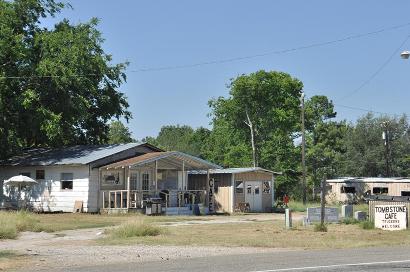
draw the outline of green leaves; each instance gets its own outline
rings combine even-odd
[[[0,80],[0,131],[1,137],[0,156],[4,158],[19,146],[12,146],[18,142],[21,147],[34,146],[54,146],[78,144],[94,144],[105,143],[108,138],[108,122],[112,117],[130,119],[132,114],[127,110],[128,106],[127,97],[117,89],[125,82],[125,70],[128,63],[111,64],[112,57],[102,49],[103,38],[97,28],[98,20],[93,18],[88,22],[75,25],[66,20],[57,23],[53,29],[40,28],[39,18],[56,15],[64,5],[52,0],[16,0],[11,2],[0,0],[0,77],[5,77]],[[10,134],[20,140],[10,142]]]

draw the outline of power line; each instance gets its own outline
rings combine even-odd
[[[408,35],[403,41],[400,45],[400,46],[396,48],[393,52],[388,58],[385,62],[383,62],[381,66],[368,78],[364,81],[356,88],[352,91],[339,99],[339,100],[343,100],[350,96],[351,96],[355,94],[361,90],[364,87],[370,83],[373,79],[377,77],[377,76],[391,61],[397,55],[400,50],[406,43],[410,38],[410,35]]]
[[[269,55],[282,54],[288,53],[296,51],[329,45],[350,40],[364,37],[377,34],[384,32],[401,28],[405,27],[410,25],[410,22],[403,24],[394,26],[380,29],[375,31],[353,35],[338,39],[306,45],[292,48],[288,49],[278,50],[273,50],[262,53],[246,56],[217,60],[201,62],[191,64],[170,66],[157,67],[147,68],[143,68],[130,71],[133,72],[147,72],[156,71],[171,70],[191,68],[207,65],[220,64],[239,61],[249,59],[261,57]]]
[[[410,26],[410,22],[407,23],[384,28],[374,31],[353,35],[347,36],[343,38],[316,43],[280,50],[273,50],[262,53],[246,56],[237,57],[217,60],[207,61],[190,64],[182,65],[167,66],[147,68],[142,68],[134,70],[128,71],[132,73],[149,72],[192,68],[201,66],[227,63],[256,58],[271,55],[275,55],[284,54],[297,51],[302,50],[334,44],[350,40],[362,38],[367,36],[379,34],[385,32],[402,28]],[[76,74],[72,75],[48,75],[40,76],[36,75],[32,76],[1,76],[0,79],[17,79],[40,78],[47,78],[76,77],[82,77],[95,76],[95,74],[84,74],[82,75]]]
[[[383,115],[395,116],[396,114],[389,113],[377,111],[372,110],[359,107],[355,107],[344,105],[333,103],[336,106],[346,108],[348,109],[361,111],[371,113],[375,113]]]

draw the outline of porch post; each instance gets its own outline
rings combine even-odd
[[[156,195],[158,192],[158,162],[159,161],[155,160],[155,178],[154,176],[155,180],[155,185]]]
[[[188,189],[186,187],[185,181],[186,183],[185,178],[185,163],[183,159],[182,164],[182,189],[184,190]]]
[[[130,207],[130,167],[129,165],[126,169],[127,177],[127,209],[131,208]]]
[[[207,171],[206,185],[205,204],[208,208],[209,206],[209,191],[210,187],[209,185],[210,173],[208,168]]]

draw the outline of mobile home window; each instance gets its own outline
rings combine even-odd
[[[354,193],[352,194],[356,193],[356,188],[351,186],[342,186],[341,189],[341,193]]]
[[[265,181],[264,183],[263,181],[263,193],[270,194],[271,192],[271,188],[270,183],[269,181]]]
[[[410,191],[401,191],[401,196],[410,196]]]
[[[235,181],[235,192],[239,194],[243,194],[244,192],[244,187],[243,189],[244,184],[243,181]]]
[[[44,180],[45,178],[45,170],[36,170],[36,179],[39,180]]]
[[[73,188],[73,173],[61,173],[61,189],[64,190],[72,190]]]
[[[388,194],[388,188],[386,187],[374,187],[373,190],[373,194]]]

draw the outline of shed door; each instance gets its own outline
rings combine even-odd
[[[262,188],[262,182],[258,181],[248,181],[244,184],[246,185],[245,198],[245,202],[249,203],[251,212],[261,212],[262,210],[262,191],[261,186]]]

